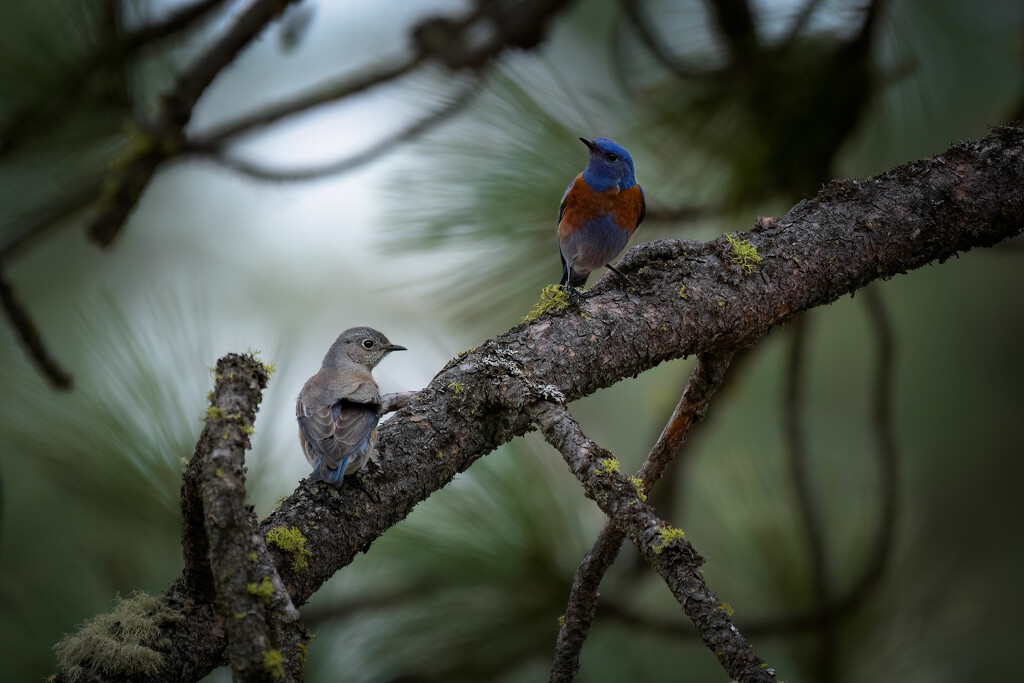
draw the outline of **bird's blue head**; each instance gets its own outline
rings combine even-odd
[[[621,191],[636,185],[635,173],[633,161],[627,150],[612,140],[605,138],[599,138],[592,140],[580,138],[590,151],[588,163],[582,177],[592,189],[598,192],[605,192],[617,186]]]

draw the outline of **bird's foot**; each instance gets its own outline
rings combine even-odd
[[[614,266],[610,264],[606,264],[605,267],[610,271],[615,274],[615,276],[621,279],[624,287],[629,287],[634,286],[633,280],[627,275],[618,269]]]
[[[569,306],[577,306],[583,298],[584,289],[570,286],[569,284],[565,284],[565,294],[566,294]]]

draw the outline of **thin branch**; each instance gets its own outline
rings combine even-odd
[[[683,445],[692,425],[704,417],[710,400],[723,382],[733,355],[732,349],[721,352],[704,354],[698,357],[698,362],[670,419],[652,450],[637,474],[642,481],[645,494],[649,493]]]
[[[365,150],[347,158],[321,166],[304,169],[288,170],[271,169],[251,162],[227,156],[219,146],[204,149],[201,145],[188,145],[194,153],[207,157],[232,170],[261,181],[290,182],[305,181],[350,172],[366,164],[377,160],[394,149],[423,135],[462,111],[479,91],[478,84],[473,84],[462,91],[453,100]]]
[[[588,635],[598,607],[598,590],[602,579],[617,557],[626,534],[608,520],[578,568],[574,576],[567,607],[559,631],[549,677],[550,683],[574,681],[580,665],[580,655],[584,642]]]
[[[316,628],[337,620],[346,619],[365,612],[379,610],[401,605],[407,605],[411,601],[424,596],[437,589],[437,585],[432,583],[414,584],[391,589],[385,592],[373,593],[342,598],[328,603],[305,608],[301,611],[303,620],[310,628]]]
[[[175,128],[182,129],[191,118],[193,109],[201,96],[216,77],[276,17],[297,0],[254,0],[234,18],[228,28],[180,75],[171,91],[163,97],[163,117]]]
[[[656,206],[648,207],[645,217],[645,221],[652,222],[682,223],[720,216],[724,212],[723,208],[692,204],[681,204],[674,206]]]
[[[764,635],[778,636],[810,631],[821,637],[824,631],[834,630],[836,624],[863,604],[879,584],[891,555],[899,508],[898,450],[896,446],[893,425],[894,333],[880,293],[876,287],[868,287],[865,291],[870,324],[875,337],[877,352],[871,392],[872,422],[879,468],[881,512],[875,537],[874,549],[867,564],[851,588],[838,598],[830,598],[822,603],[820,594],[815,609],[802,614],[769,618],[745,623],[744,630],[749,636]],[[632,614],[622,604],[608,605],[608,614],[634,626],[642,626],[673,637],[693,635],[691,627],[682,622],[653,618]],[[790,359],[804,354],[793,345]],[[600,614],[606,610],[603,602]]]
[[[705,4],[709,7],[720,39],[729,47],[734,63],[746,63],[751,61],[757,54],[759,50],[759,38],[757,33],[752,10],[749,0],[705,0]]]
[[[424,57],[421,53],[393,58],[380,65],[372,66],[353,76],[348,75],[289,100],[268,106],[215,128],[190,142],[190,147],[201,149],[218,149],[223,143],[240,135],[248,133],[281,120],[360,93],[408,74],[423,63]]]
[[[822,0],[806,0],[794,19],[793,23],[782,42],[783,46],[788,47],[792,46],[797,39],[801,36],[812,19],[822,4]]]
[[[819,603],[817,609],[807,614],[768,620],[749,625],[748,629],[760,633],[782,634],[796,631],[813,629],[817,633],[833,630],[840,620],[861,606],[879,585],[889,561],[898,518],[899,502],[898,454],[893,426],[894,333],[880,293],[876,287],[868,287],[865,291],[869,320],[877,349],[871,393],[872,421],[878,461],[881,512],[872,553],[860,576],[842,596]],[[831,670],[822,668],[822,675],[831,675]]]
[[[684,79],[689,79],[706,76],[706,71],[687,62],[671,51],[651,24],[644,9],[642,0],[620,0],[619,4],[626,18],[648,50],[659,62],[677,76]]]
[[[563,405],[542,401],[526,408],[550,444],[560,452],[588,495],[632,541],[646,561],[662,578],[696,628],[703,641],[732,679],[745,683],[775,681],[775,671],[763,663],[730,620],[723,605],[705,583],[699,568],[705,561],[679,531],[658,518],[641,497],[631,481],[617,472],[617,460],[585,435]]]
[[[172,133],[165,137],[155,136],[156,142],[147,153],[135,157],[127,163],[110,186],[111,191],[99,199],[95,217],[89,223],[87,233],[90,239],[102,248],[106,248],[117,238],[129,217],[134,211],[142,195],[159,166],[167,156],[161,151],[166,142],[169,146],[180,146],[176,135]]]
[[[102,196],[103,182],[92,180],[85,182],[69,194],[36,214],[17,229],[14,235],[0,247],[0,261],[4,261],[20,253],[31,243],[44,235],[62,220],[83,211],[92,203],[98,200],[103,210],[91,228],[92,234],[104,240],[113,239],[137,202],[158,165],[162,162],[197,149],[204,153],[217,148],[216,142],[241,132],[254,123],[237,122],[231,129],[226,129],[216,136],[196,143],[184,143],[179,133],[167,133],[165,138],[158,130],[138,133],[151,138],[139,148],[146,149],[147,153],[129,161],[117,179],[113,191]],[[351,82],[347,86],[355,92],[360,88],[359,82]]]
[[[805,538],[809,552],[814,598],[818,605],[829,604],[829,595],[822,523],[809,479],[807,449],[803,434],[803,389],[806,353],[807,321],[806,314],[795,318],[790,326],[791,334],[783,401],[783,418],[785,439],[789,456],[790,473],[795,491]]]
[[[454,71],[470,69],[477,72],[505,49],[511,47],[532,47],[530,40],[543,33],[550,22],[568,3],[564,0],[529,0],[515,4],[515,8],[504,8],[502,3],[481,3],[461,17],[429,17],[412,29],[411,36],[415,49],[411,54],[392,57],[382,65],[370,67],[355,77],[347,76],[294,99],[271,106],[221,126],[193,141],[197,148],[216,148],[231,139],[282,119],[359,93],[381,84],[400,78],[432,59]],[[478,35],[488,36],[482,42],[474,43],[472,37]]]
[[[808,454],[803,432],[803,391],[806,354],[807,314],[796,317],[791,326],[790,351],[788,360],[783,403],[785,438],[789,457],[790,473],[798,504],[799,516],[809,553],[813,602],[822,612],[829,613],[832,600],[830,591],[825,546],[825,535],[817,504],[814,499],[808,471]],[[836,620],[826,618],[818,639],[817,666],[818,680],[824,681],[831,680],[831,672],[834,665],[834,653]]]
[[[151,124],[142,126],[152,138],[152,143],[127,163],[117,179],[117,186],[88,229],[89,237],[101,247],[108,247],[118,235],[159,165],[181,147],[185,128],[200,97],[216,76],[264,29],[266,25],[295,0],[253,0],[232,22],[216,41],[181,74],[172,89],[162,97],[161,115]]]
[[[64,76],[61,86],[48,89],[44,96],[28,104],[12,114],[0,129],[0,157],[9,154],[30,139],[32,129],[49,135],[54,120],[78,109],[68,105],[76,100],[97,74],[103,74],[109,66],[128,62],[140,50],[157,44],[193,27],[226,1],[224,0],[198,0],[193,4],[180,8],[161,20],[127,33],[114,42],[100,46],[95,53],[75,62]]]
[[[53,357],[40,336],[37,327],[28,312],[17,298],[4,273],[0,269],[0,301],[9,324],[16,334],[23,347],[39,371],[53,388],[60,390],[70,390],[72,386],[72,376],[65,371]]]
[[[458,18],[435,17],[424,20],[411,32],[416,49],[411,55],[396,58],[383,68],[376,67],[354,78],[350,78],[234,121],[198,140],[187,143],[183,132],[199,98],[218,73],[279,13],[295,0],[254,0],[209,49],[186,70],[163,100],[162,113],[156,121],[142,127],[152,139],[145,152],[128,161],[120,175],[112,199],[99,214],[88,231],[92,239],[105,248],[116,238],[157,168],[166,159],[194,148],[213,149],[233,137],[323,104],[345,98],[407,74],[431,57],[452,69],[480,69],[507,47],[532,47],[542,38],[548,24],[565,5],[567,1],[525,0],[508,9],[502,3],[484,3]],[[239,169],[259,174],[258,169],[239,165]],[[480,35],[487,37],[478,43],[473,41]],[[486,30],[480,30],[482,22],[487,22]]]
[[[93,202],[100,193],[103,184],[94,179],[84,182],[57,201],[49,203],[46,207],[40,210],[19,226],[13,233],[0,247],[0,262],[8,262],[19,254],[33,242],[45,235],[62,221],[83,211]]]
[[[570,681],[574,679],[579,668],[580,653],[593,621],[597,607],[598,588],[603,577],[616,558],[625,536],[623,531],[609,520],[576,572],[563,622],[559,631],[549,681]],[[722,382],[731,360],[732,353],[701,356],[668,422],[638,473],[645,498],[679,452],[692,425],[703,417],[710,399]]]
[[[872,391],[872,422],[878,460],[881,512],[875,537],[875,545],[869,562],[860,578],[846,596],[836,606],[837,611],[845,612],[862,604],[878,585],[889,563],[899,512],[899,460],[893,425],[894,367],[894,332],[880,292],[874,287],[868,287],[865,292],[869,320],[877,349]]]

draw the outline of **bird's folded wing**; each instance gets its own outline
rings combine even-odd
[[[579,174],[568,186],[563,194],[560,204],[558,218],[558,222],[560,223],[565,212],[567,203],[566,201],[575,184],[578,182],[582,182],[582,174]]]
[[[645,194],[642,187],[639,184],[635,186],[639,192],[639,202],[640,210],[634,229],[640,225],[646,216],[646,209]]]
[[[380,406],[374,403],[359,403],[347,400],[342,400],[298,417],[298,422],[308,446],[331,469],[337,468],[345,458],[361,453],[370,446],[371,435],[379,420],[378,413]]]

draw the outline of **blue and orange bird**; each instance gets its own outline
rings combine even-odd
[[[563,268],[560,284],[570,288],[583,286],[591,271],[603,266],[616,270],[609,264],[623,249],[645,215],[645,197],[641,187],[636,181],[633,161],[627,150],[610,139],[602,138],[592,140],[580,138],[590,151],[586,169],[575,178],[562,197],[557,228],[557,239]]]
[[[407,349],[391,343],[381,332],[368,327],[356,327],[344,331],[332,345],[325,356],[320,369],[303,386],[295,403],[301,448],[313,469],[310,481],[323,481],[339,488],[346,473],[358,471],[365,465],[377,443],[377,427],[382,411],[382,401],[378,386],[370,371],[390,352]]]

